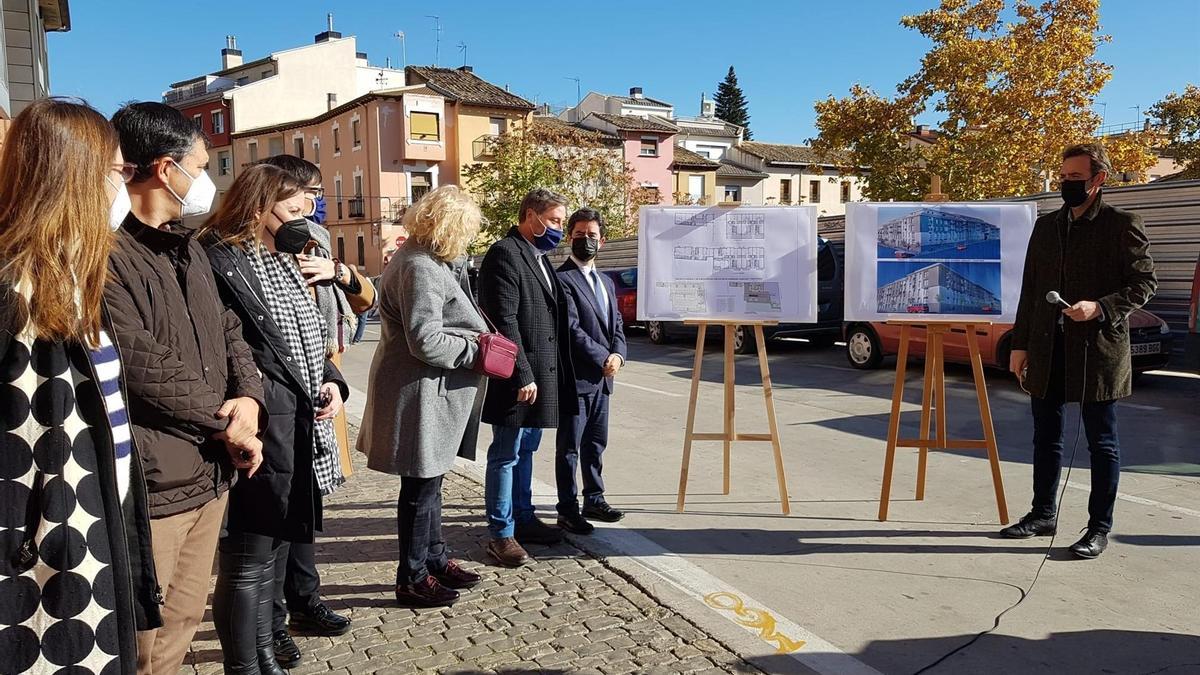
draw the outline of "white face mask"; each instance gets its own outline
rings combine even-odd
[[[216,193],[216,187],[206,172],[201,170],[198,176],[193,177],[174,160],[170,160],[181,173],[189,178],[191,184],[184,197],[180,197],[168,184],[164,184],[168,190],[182,204],[181,217],[201,215],[209,211]]]
[[[119,230],[131,210],[131,200],[126,186],[123,182],[118,184],[113,182],[107,175],[105,179],[114,189],[117,193],[110,207],[109,220],[109,226],[114,231]]]

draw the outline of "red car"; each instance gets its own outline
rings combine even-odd
[[[626,269],[600,270],[614,282],[617,304],[621,318],[625,326],[636,324],[637,302],[637,268],[627,268]]]

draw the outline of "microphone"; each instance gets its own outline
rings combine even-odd
[[[1057,291],[1051,290],[1045,296],[1046,301],[1052,304],[1058,305],[1060,304],[1068,309],[1072,306],[1065,301]]]

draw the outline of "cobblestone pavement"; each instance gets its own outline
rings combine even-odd
[[[449,474],[444,484],[444,532],[454,555],[485,576],[482,584],[467,592],[453,608],[415,610],[397,607],[392,595],[397,553],[395,533],[395,500],[399,486],[397,478],[367,470],[363,465],[325,505],[326,533],[318,539],[317,555],[324,599],[335,610],[354,619],[352,632],[335,638],[296,636],[305,659],[291,674],[444,672],[449,673],[753,673],[761,672],[622,576],[568,542],[552,547],[531,547],[536,562],[516,571],[494,566],[486,559],[482,485],[461,474]],[[221,652],[209,615],[197,633],[184,673],[221,673]]]

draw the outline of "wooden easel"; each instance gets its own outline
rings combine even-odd
[[[731,444],[736,441],[772,442],[782,513],[788,515],[790,511],[784,468],[766,351],[763,326],[777,324],[769,321],[705,321],[685,321],[686,325],[697,325],[697,338],[678,494],[677,511],[682,513],[684,509],[692,445],[694,441],[722,441],[724,446],[723,494],[730,495]],[[768,434],[755,434],[737,433],[735,425],[735,382],[733,329],[738,326],[753,327],[756,344],[769,429]],[[698,433],[694,431],[696,410],[706,335],[708,326],[722,326],[724,330],[724,420],[723,431],[719,433]]]
[[[919,321],[888,321],[888,325],[900,325],[901,331],[894,385],[878,517],[880,521],[887,521],[896,447],[914,447],[919,449],[918,469],[916,484],[916,500],[924,501],[928,450],[969,449],[985,449],[988,454],[1000,523],[1007,526],[1009,519],[999,463],[997,446],[976,328],[980,326],[989,326],[991,322]],[[984,439],[951,439],[947,438],[945,382],[944,336],[956,326],[964,328],[967,336],[970,358]],[[899,427],[911,330],[914,324],[924,326],[927,330],[920,433],[917,439],[899,439]],[[941,178],[935,175],[931,179],[931,192],[924,201],[947,201],[947,197],[940,192]],[[936,424],[935,436],[931,439],[929,431],[932,416]]]

